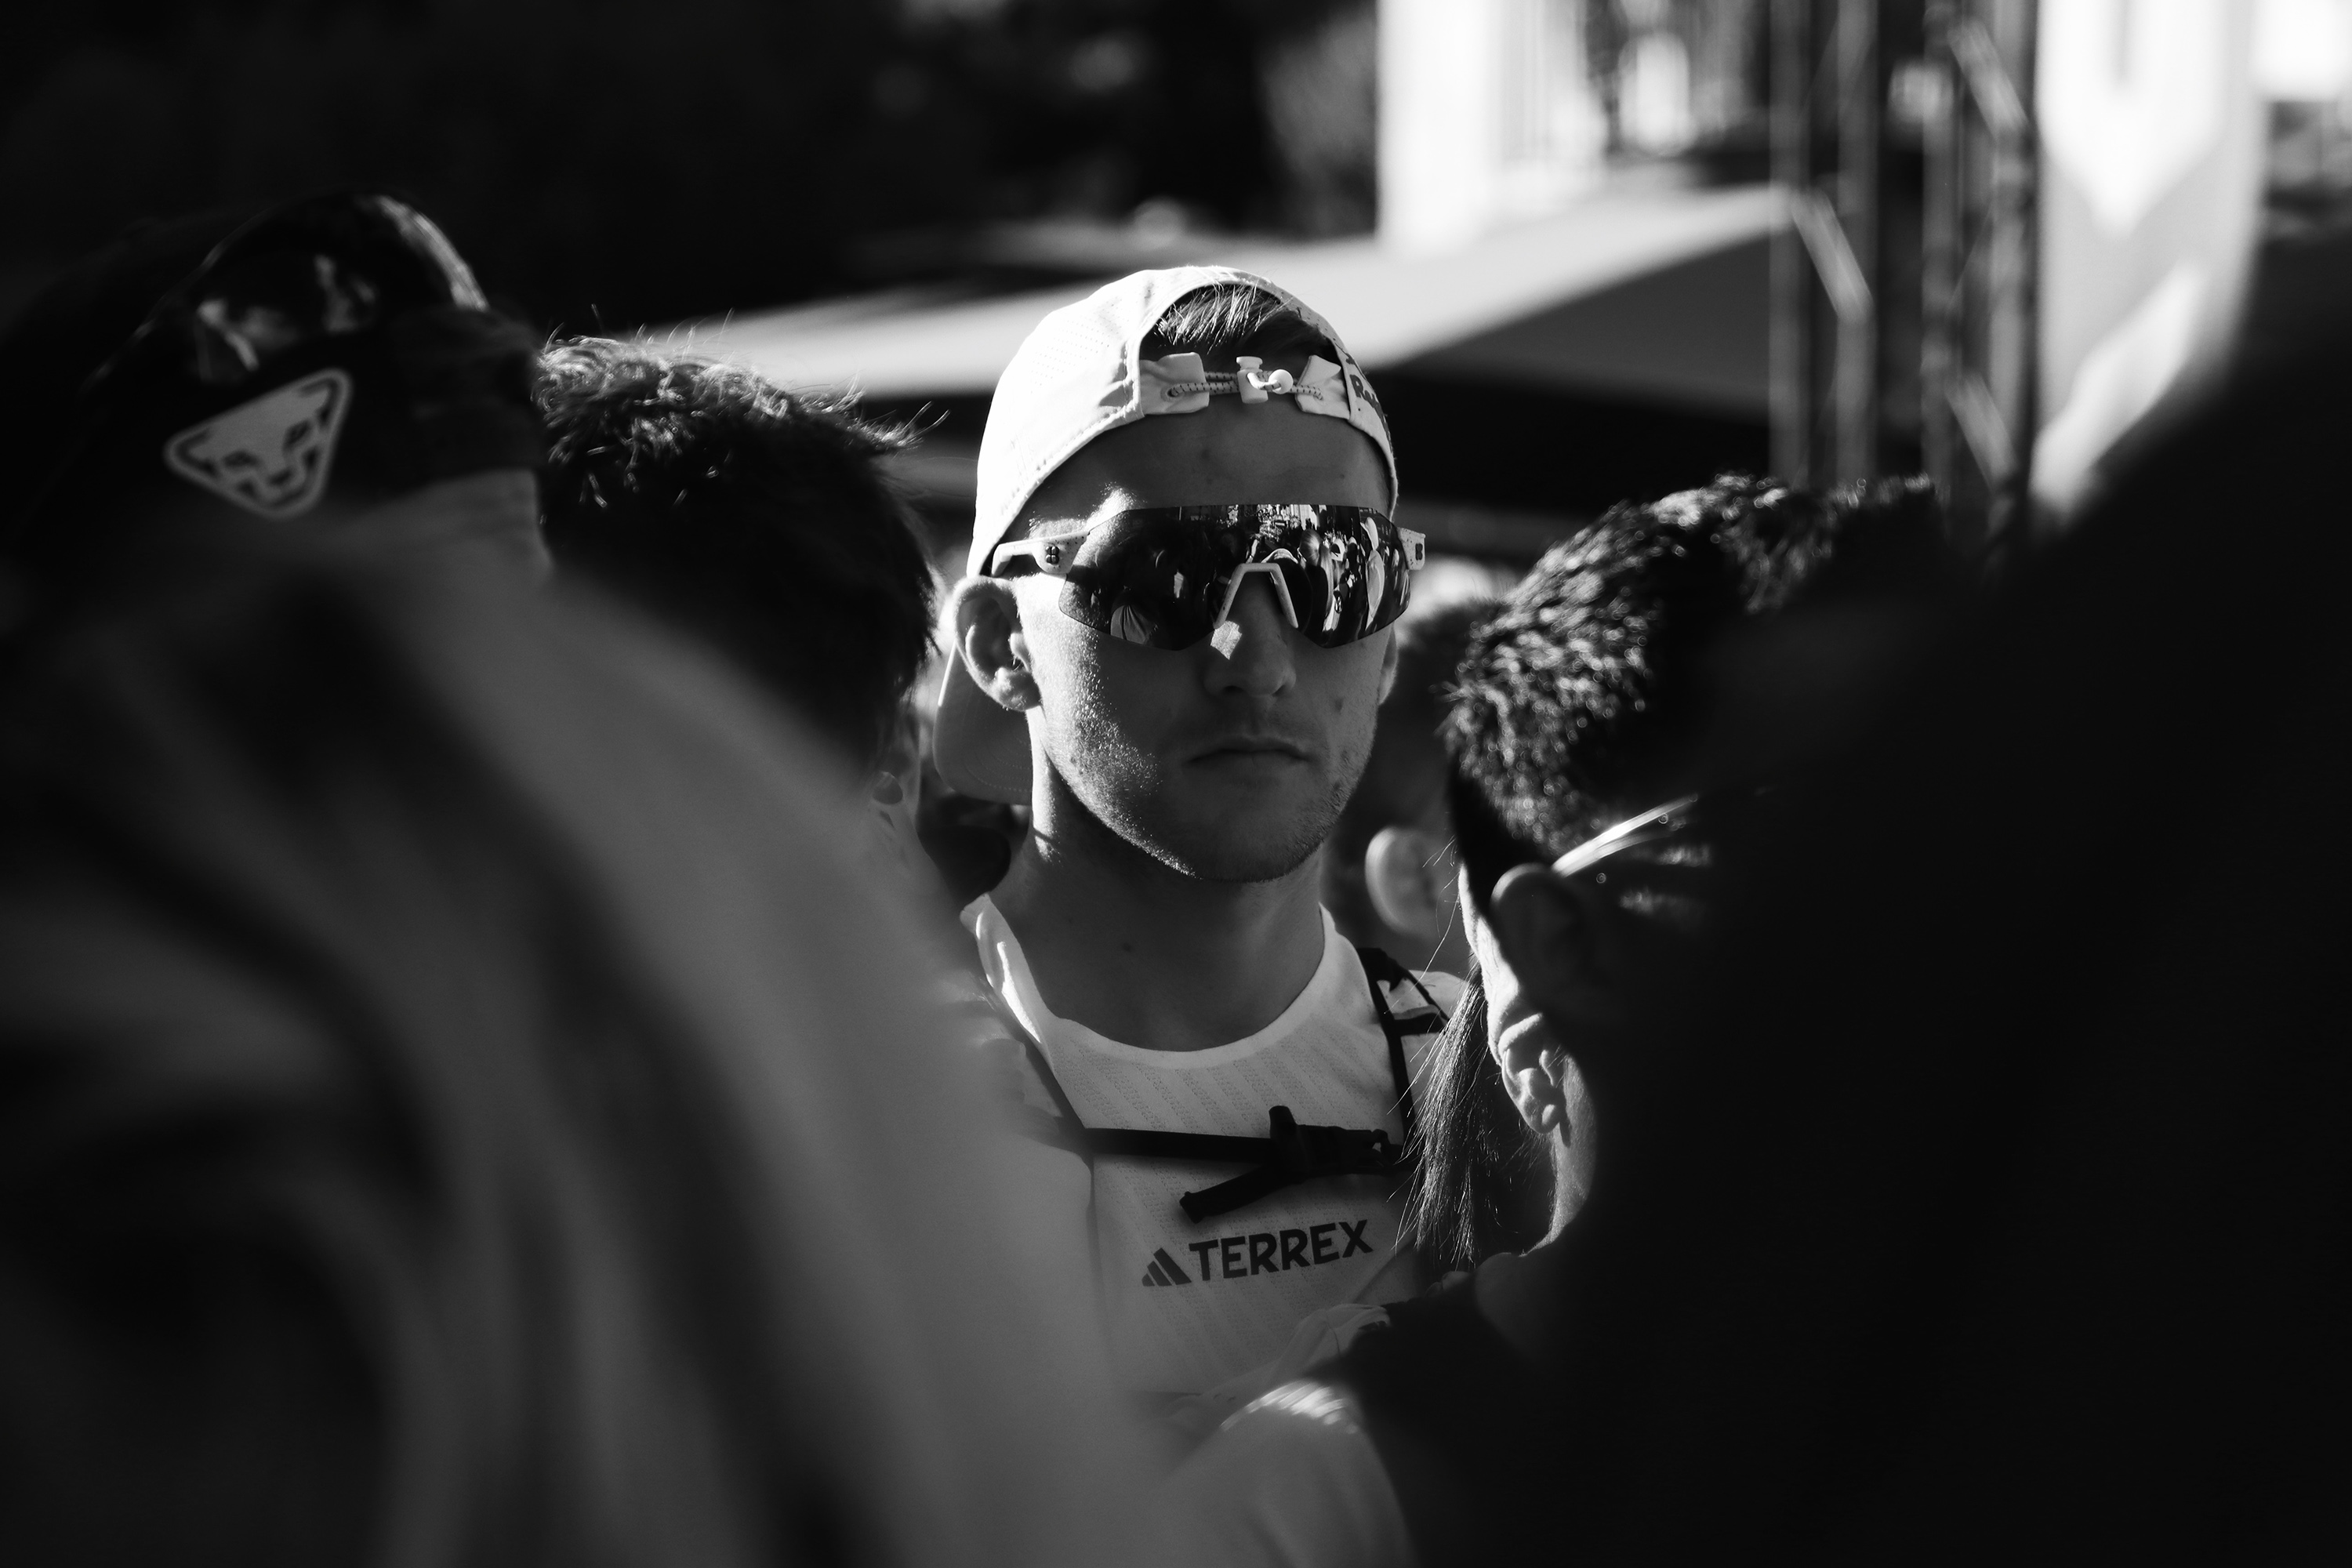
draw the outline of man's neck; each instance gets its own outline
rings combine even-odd
[[[1481,1313],[1508,1344],[1522,1356],[1539,1366],[1556,1367],[1560,1351],[1560,1319],[1572,1273],[1570,1245],[1557,1230],[1534,1247],[1519,1255],[1500,1254],[1483,1262],[1472,1280],[1473,1296]]]
[[[1319,855],[1276,880],[1251,883],[1210,882],[1185,876],[1131,846],[1081,810],[1043,814],[991,898],[1018,938],[1046,1006],[1055,1015],[1124,1044],[1168,1052],[1204,1049],[1246,1037],[1271,1024],[1305,990],[1323,959],[1325,937],[1318,894]]]

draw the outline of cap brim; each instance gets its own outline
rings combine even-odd
[[[943,674],[936,721],[933,754],[942,780],[952,789],[966,796],[1023,805],[1031,804],[1032,773],[1028,730],[1022,717],[1001,707],[977,686],[961,655],[950,656]]]

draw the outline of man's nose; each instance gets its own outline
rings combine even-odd
[[[1212,689],[1220,694],[1234,693],[1255,698],[1272,698],[1294,683],[1297,675],[1287,619],[1271,583],[1261,574],[1254,574],[1240,586],[1228,615],[1241,635],[1220,653],[1213,639],[1206,674]]]

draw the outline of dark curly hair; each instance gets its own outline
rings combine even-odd
[[[844,400],[782,389],[741,368],[610,340],[583,337],[549,345],[536,393],[550,439],[543,497],[547,544],[559,565],[702,637],[759,677],[856,761],[872,764],[929,648],[935,583],[908,510],[875,461],[908,445],[907,435],[859,419]]]
[[[1470,639],[1444,731],[1453,767],[1449,793],[1459,847],[1479,902],[1513,865],[1551,859],[1671,788],[1711,719],[1702,659],[1734,622],[1836,595],[1939,582],[1953,570],[1938,503],[1926,479],[1889,480],[1821,494],[1745,475],[1725,475],[1710,485],[1645,504],[1620,503],[1582,533],[1553,548]]]
[[[1707,487],[1611,510],[1593,527],[1553,549],[1470,637],[1443,731],[1451,759],[1448,795],[1457,847],[1474,900],[1483,910],[1497,880],[1515,865],[1551,860],[1629,813],[1686,787],[1700,748],[1723,739],[1709,659],[1738,624],[1789,609],[1879,598],[1925,605],[1962,590],[1969,576],[1947,540],[1940,506],[1926,480],[1891,480],[1822,494],[1729,474]],[[1519,1122],[1487,1047],[1483,983],[1478,977],[1432,1055],[1405,1234],[1434,1269],[1469,1268],[1496,1252],[1521,1250],[1540,1239],[1549,1217],[1550,1175],[1544,1144]]]

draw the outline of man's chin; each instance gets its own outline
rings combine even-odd
[[[1148,792],[1137,791],[1122,803],[1111,790],[1069,793],[1091,817],[1129,846],[1183,876],[1210,884],[1253,884],[1275,881],[1296,873],[1313,858],[1337,822],[1347,791],[1326,779],[1323,788],[1269,790],[1184,787],[1187,780]]]
[[[1303,822],[1292,825],[1287,831],[1268,824],[1262,816],[1251,820],[1186,827],[1150,834],[1145,846],[1155,858],[1185,875],[1205,882],[1240,884],[1271,882],[1292,874],[1312,858],[1328,831]]]
[[[1327,777],[1310,787],[1244,792],[1199,791],[1164,804],[1180,809],[1159,813],[1160,839],[1174,853],[1160,856],[1163,861],[1202,881],[1236,884],[1271,882],[1295,874],[1315,856],[1337,824],[1349,789]]]
[[[1236,885],[1271,883],[1290,875],[1306,863],[1318,846],[1310,844],[1302,850],[1289,848],[1257,856],[1236,855],[1198,862],[1186,869],[1196,879],[1206,883]]]

